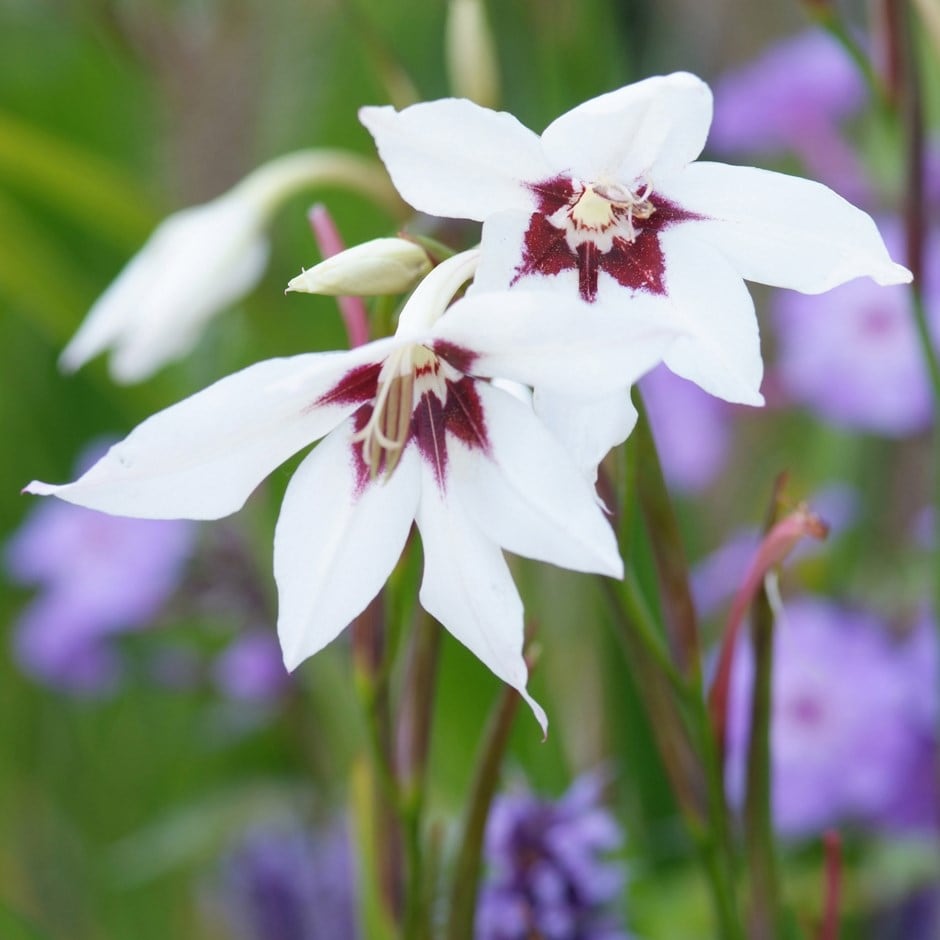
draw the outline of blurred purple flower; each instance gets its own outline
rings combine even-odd
[[[286,691],[290,683],[290,677],[284,665],[280,646],[274,633],[257,628],[236,637],[218,657],[213,667],[213,678],[218,689],[229,698],[241,701],[260,703],[275,700]]]
[[[622,866],[607,856],[622,845],[622,831],[611,814],[599,804],[604,777],[596,773],[581,777],[558,801],[547,801],[526,793],[500,796],[495,802],[487,825],[485,851],[490,873],[481,892],[477,914],[477,940],[524,940],[535,935],[550,940],[626,940],[627,935],[610,909],[624,887],[625,878]]]
[[[778,341],[777,369],[782,387],[793,400],[813,409],[821,416],[835,425],[893,436],[903,436],[925,430],[930,424],[932,413],[930,385],[911,313],[909,291],[894,286],[872,292],[861,279],[831,290],[825,297],[780,290],[774,295],[773,312]],[[927,256],[935,262],[925,275],[926,300],[934,336],[940,336],[940,273],[936,269],[936,239],[932,237]],[[882,223],[888,245],[901,245],[898,223]]]
[[[838,123],[858,113],[866,99],[865,87],[856,67],[839,44],[823,31],[811,30],[775,44],[754,61],[725,74],[714,87],[716,109],[708,143],[716,153],[735,156],[788,152],[796,155],[811,174],[854,201],[866,201],[870,191],[861,163],[839,132]]]
[[[185,564],[193,548],[196,526],[190,521],[152,521],[111,516],[63,502],[38,504],[6,544],[4,559],[6,571],[14,582],[39,588],[39,595],[26,607],[18,621],[13,639],[17,657],[24,670],[47,683],[75,692],[105,692],[114,686],[121,673],[120,658],[107,640],[115,634],[140,628],[151,622],[178,585]]]
[[[731,439],[731,407],[722,400],[703,391],[696,385],[678,376],[662,364],[646,375],[640,382],[640,386],[666,479],[676,489],[685,492],[696,492],[710,485],[724,468]]]
[[[794,837],[815,834],[827,826],[846,821],[878,826],[926,824],[934,818],[911,812],[915,801],[932,805],[936,797],[933,778],[924,766],[924,747],[928,747],[931,764],[936,753],[936,740],[924,717],[937,709],[936,686],[926,687],[930,658],[937,656],[932,632],[923,631],[905,642],[894,642],[884,623],[866,613],[809,597],[790,601],[775,633],[773,705],[771,733],[774,820],[780,832]],[[740,806],[743,796],[752,669],[749,647],[739,651],[732,680],[728,727],[727,784],[730,801]],[[919,669],[924,681],[914,680]],[[902,820],[900,807],[910,815]]]
[[[234,938],[238,940],[354,940],[359,936],[355,915],[355,890],[351,852],[347,832],[341,825],[312,834],[293,825],[258,827],[247,833],[225,861],[217,896],[217,905]]]

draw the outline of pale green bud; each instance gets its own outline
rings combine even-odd
[[[421,280],[432,268],[431,260],[423,248],[411,241],[400,238],[380,238],[353,247],[330,257],[292,279],[286,290],[329,295],[376,295],[405,293]]]

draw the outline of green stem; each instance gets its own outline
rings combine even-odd
[[[804,0],[804,5],[812,19],[837,41],[857,66],[880,110],[889,110],[891,106],[890,95],[880,75],[874,67],[869,55],[849,31],[838,10],[827,0]]]
[[[391,756],[390,709],[385,661],[387,653],[385,638],[384,598],[381,592],[352,624],[352,642],[356,687],[364,708],[373,777],[377,846],[377,878],[384,906],[394,920],[399,916],[401,903],[401,830],[399,821],[396,780]]]
[[[521,700],[517,692],[507,686],[503,690],[490,718],[484,737],[475,777],[472,784],[457,860],[455,865],[446,936],[448,940],[472,940],[474,933],[475,913],[482,851],[486,822],[499,778],[500,770],[515,715]]]
[[[752,644],[754,656],[754,674],[747,759],[745,812],[745,846],[751,889],[749,916],[749,936],[757,940],[775,940],[779,915],[779,890],[771,805],[771,748],[770,735],[772,704],[773,640],[773,615],[765,589],[757,598],[752,621]]]
[[[404,834],[407,887],[404,929],[405,940],[427,940],[431,932],[426,890],[422,838],[422,825],[425,797],[425,788],[433,712],[433,704],[442,628],[428,615],[421,613],[415,626],[413,652],[407,686],[410,693],[401,722],[402,783],[399,802]]]
[[[681,808],[696,844],[712,896],[721,935],[726,940],[744,940],[735,889],[736,858],[724,788],[723,769],[706,702],[697,624],[680,530],[661,468],[653,436],[639,401],[641,416],[634,434],[638,496],[655,560],[669,625],[673,658],[679,663],[678,671],[661,643],[665,632],[648,605],[633,572],[629,572],[618,595],[624,599],[626,616],[635,625],[627,640],[642,649],[652,668],[636,668],[637,683],[644,695],[657,742]],[[681,711],[656,676],[664,676],[678,694]],[[690,742],[684,718],[688,721],[697,755]]]
[[[678,521],[668,492],[651,429],[639,392],[634,391],[640,416],[633,436],[637,439],[638,458],[638,472],[637,477],[639,500],[649,533],[656,563],[673,653],[684,675],[701,675],[701,657],[695,608],[689,585],[688,567]]]

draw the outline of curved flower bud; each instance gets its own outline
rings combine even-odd
[[[313,267],[304,271],[289,282],[287,290],[335,296],[340,295],[375,295],[403,293],[410,290],[431,270],[432,264],[427,252],[418,244],[403,238],[379,238],[358,245],[327,258]]]
[[[92,308],[60,358],[60,368],[72,372],[103,351],[112,350],[110,369],[113,379],[124,384],[141,381],[172,360],[182,357],[194,346],[207,322],[256,286],[266,266],[269,248],[265,230],[270,218],[283,201],[301,188],[324,183],[340,184],[362,192],[393,209],[400,205],[383,172],[374,162],[342,151],[305,151],[281,157],[257,169],[228,192],[204,204],[179,211],[166,218]]]

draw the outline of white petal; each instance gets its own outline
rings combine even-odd
[[[144,421],[74,483],[58,486],[35,482],[26,487],[27,492],[58,497],[77,504],[115,514],[146,518],[216,519],[238,510],[259,482],[288,457],[332,429],[355,408],[355,404],[315,405],[352,367],[381,360],[397,341],[385,340],[344,353],[310,354],[261,362],[224,379]]]
[[[524,238],[531,215],[531,211],[507,210],[488,217],[482,227],[479,265],[472,285],[468,290],[468,296],[478,292],[508,289],[512,283],[517,269],[522,262]],[[526,286],[533,280],[541,280],[541,277],[527,278],[520,286]]]
[[[115,380],[127,383],[139,381],[192,348],[207,321],[248,292],[259,281],[268,259],[268,243],[261,231],[263,216],[254,204],[231,193],[203,205],[183,210],[167,218],[91,309],[81,327],[61,355],[61,367],[72,371],[112,345],[118,347],[110,369]]]
[[[638,414],[630,398],[629,389],[622,388],[602,397],[588,400],[572,397],[544,387],[538,387],[534,396],[534,407],[538,416],[561,443],[587,479],[593,483],[596,479],[598,465],[612,448],[626,440],[635,427]]]
[[[379,153],[402,197],[417,209],[435,216],[481,220],[502,209],[531,207],[534,199],[524,184],[551,176],[538,137],[507,113],[490,111],[463,99],[444,99],[438,101],[416,104],[397,112],[391,107],[366,107],[359,110],[360,119],[375,139]]]
[[[665,260],[666,296],[638,292],[631,297],[609,277],[601,277],[597,304],[608,306],[626,316],[641,310],[649,316],[660,315],[681,332],[667,350],[663,360],[669,368],[712,394],[731,402],[755,405],[764,404],[759,390],[763,372],[758,328],[753,301],[743,281],[723,256],[700,237],[697,225],[687,224],[668,229],[660,237]]]
[[[907,283],[911,273],[891,260],[872,218],[820,183],[765,170],[702,162],[693,164],[667,181],[660,193],[685,209],[708,217],[708,221],[690,223],[700,230],[702,236],[722,251],[745,279],[811,293],[820,293],[856,277],[868,276],[880,284]]]
[[[375,597],[399,558],[415,516],[419,491],[419,459],[414,447],[407,448],[391,477],[368,483],[359,494],[351,444],[352,424],[348,421],[328,435],[300,465],[287,489],[275,532],[274,567],[279,599],[278,630],[287,668],[292,669],[333,640]]]
[[[421,468],[424,476],[417,518],[424,549],[424,574],[419,596],[422,606],[502,680],[517,690],[532,709],[544,732],[548,726],[544,710],[527,694],[527,668],[522,654],[524,633],[522,604],[499,547],[479,530],[456,499],[443,500],[435,480],[428,469]]]
[[[505,392],[477,383],[484,410],[486,432],[490,447],[489,453],[454,445],[452,473],[448,481],[472,517],[491,539],[514,553],[575,570],[623,577],[623,566],[612,529],[597,504],[594,489],[561,446],[530,409]]]
[[[555,120],[542,134],[542,143],[549,158],[559,170],[567,170],[584,180],[606,182],[631,182],[639,178],[670,174],[697,158],[704,146],[712,114],[712,95],[707,85],[690,73],[679,73],[649,78],[587,101]]]
[[[631,308],[626,292],[622,292],[628,305],[619,310],[582,302],[576,291],[553,290],[542,280],[539,289],[476,293],[455,303],[432,329],[435,339],[451,343],[473,354],[469,370],[475,375],[508,379],[575,397],[594,399],[629,387],[662,359],[677,334],[677,326],[658,309]]]

